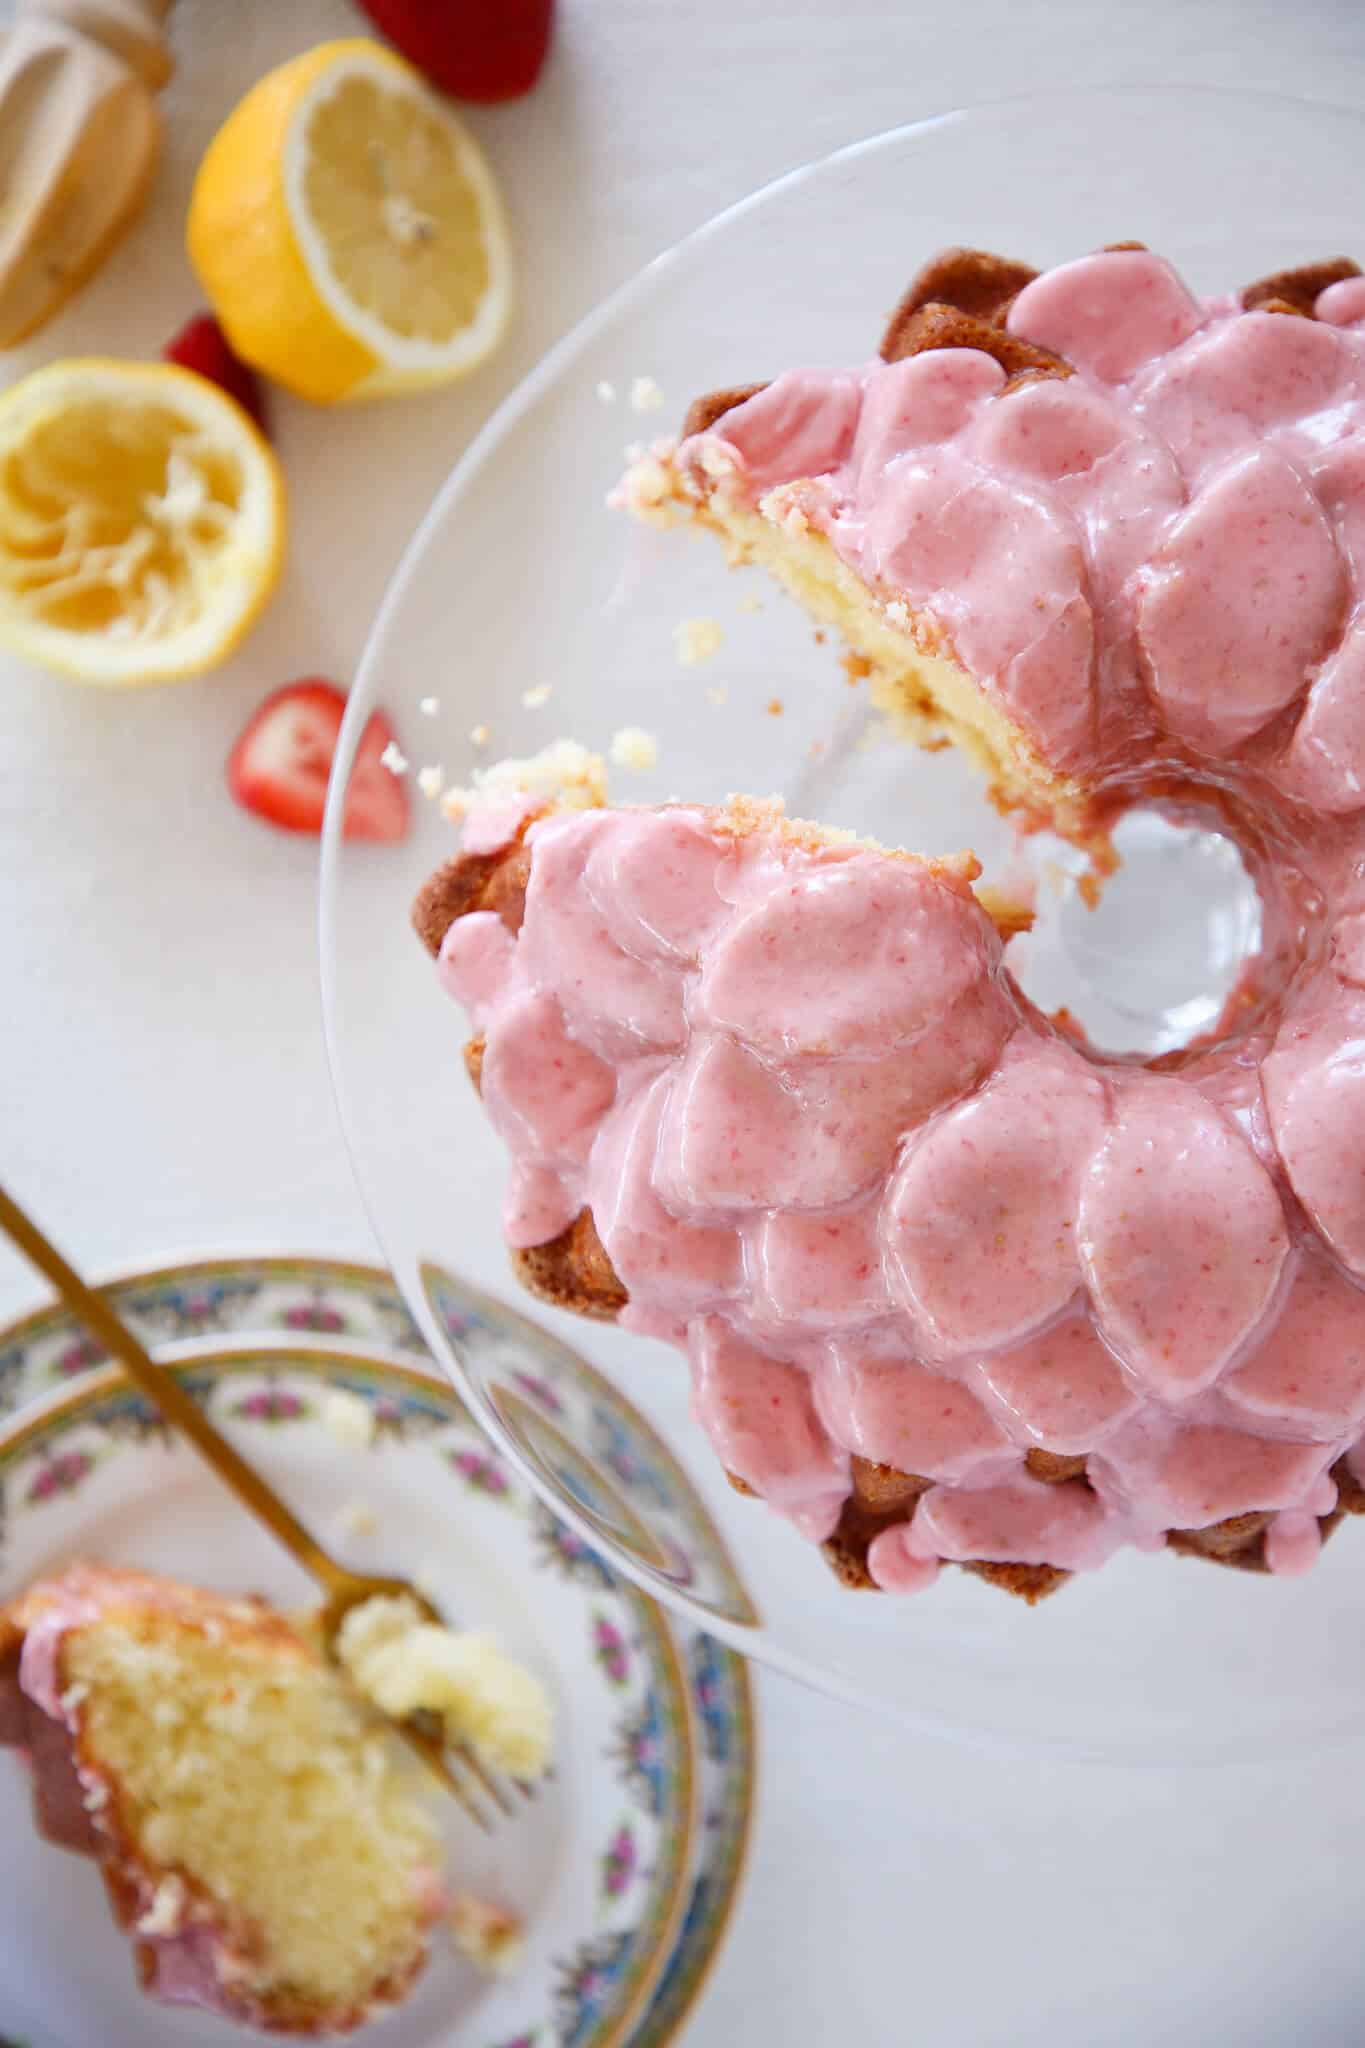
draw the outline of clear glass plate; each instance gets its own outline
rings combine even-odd
[[[389,1261],[432,1347],[492,1432],[542,1494],[641,1583],[734,1645],[817,1684],[957,1736],[1075,1756],[1190,1763],[1315,1745],[1365,1727],[1360,1531],[1347,1524],[1307,1580],[1275,1581],[1172,1556],[1123,1556],[1032,1612],[963,1573],[910,1600],[848,1594],[781,1520],[731,1492],[690,1420],[683,1365],[664,1347],[543,1310],[540,1321],[618,1380],[670,1437],[742,1559],[759,1619],[673,1567],[667,1529],[607,1524],[518,1411],[515,1344],[471,1349],[451,1308],[461,1284],[512,1297],[498,1218],[505,1161],[460,1068],[461,1022],[408,929],[408,903],[425,875],[452,851],[452,828],[418,798],[415,833],[400,851],[343,843],[338,831],[345,780],[364,719],[382,702],[413,759],[465,782],[480,759],[531,752],[560,735],[603,748],[617,727],[640,724],[659,737],[658,771],[617,782],[630,802],[782,790],[791,809],[937,853],[970,844],[996,876],[1010,859],[1009,837],[967,765],[952,755],[861,746],[862,700],[797,611],[749,573],[726,572],[717,547],[643,529],[605,505],[630,441],[674,426],[691,395],[807,363],[865,358],[910,273],[937,246],[964,241],[1050,264],[1116,239],[1141,238],[1170,256],[1198,291],[1224,290],[1297,261],[1365,248],[1365,135],[1355,114],[1257,95],[1145,88],[1030,98],[954,114],[875,138],[771,185],[660,258],[564,341],[500,410],[458,466],[414,539],[381,610],[352,696],[329,809],[323,861],[322,946],[327,1030],[336,1086],[360,1184]],[[1256,922],[1229,849],[1135,829],[1124,886],[1092,924],[1060,887],[1026,965],[1028,985],[1054,1001],[1079,988],[1092,1026],[1109,1046],[1158,1046],[1190,1030]],[[704,668],[677,664],[674,628],[698,615],[720,619],[725,641]],[[637,416],[625,400],[636,377],[656,379],[667,409]],[[1164,927],[1179,873],[1180,930]],[[481,723],[492,733],[482,757],[467,737]],[[604,1453],[591,1439],[573,1446],[590,1463]]]

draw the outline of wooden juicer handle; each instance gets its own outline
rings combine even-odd
[[[14,24],[0,44],[0,348],[12,346],[39,329],[92,273],[141,206],[155,166],[161,125],[154,97],[173,71],[162,28],[174,0],[19,0]]]

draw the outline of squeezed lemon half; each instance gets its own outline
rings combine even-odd
[[[209,381],[176,366],[80,358],[47,365],[0,393],[0,642],[24,657],[88,682],[113,685],[165,681],[197,673],[221,661],[252,624],[278,579],[285,549],[285,498],[280,469],[267,443],[242,409]]]

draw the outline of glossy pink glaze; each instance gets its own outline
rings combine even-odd
[[[991,1558],[1089,1569],[1118,1548],[1246,1513],[1270,1514],[1266,1562],[1286,1573],[1308,1568],[1336,1492],[1327,1474],[1365,1429],[1365,434],[1365,292],[1331,287],[1321,323],[1196,301],[1159,257],[1128,251],[1089,257],[1041,277],[1014,302],[1010,327],[1064,353],[1077,374],[1009,389],[993,360],[959,349],[843,372],[791,371],[679,453],[713,488],[819,530],[888,603],[902,596],[1028,731],[1045,758],[1097,785],[1161,760],[1197,802],[1201,783],[1232,793],[1267,910],[1267,943],[1221,1041],[1159,1076],[1090,1055],[1035,1014],[1015,989],[991,923],[958,880],[907,858],[798,844],[775,829],[735,840],[718,818],[687,808],[553,817],[533,824],[526,923],[514,944],[472,919],[446,943],[440,971],[490,1038],[517,1051],[485,1065],[484,1098],[547,1222],[588,1207],[631,1294],[630,1325],[668,1335],[691,1355],[697,1413],[727,1465],[813,1537],[834,1526],[854,1454],[931,1478],[910,1522],[876,1538],[869,1564],[888,1590],[927,1585],[941,1559]],[[1024,1468],[1029,1448],[1088,1454],[1092,1488],[1043,1485]],[[535,1067],[557,1061],[573,1078],[558,1105]],[[514,1242],[534,1242],[524,1197]]]

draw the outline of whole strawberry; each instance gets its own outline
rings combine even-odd
[[[365,12],[398,49],[442,91],[470,101],[493,102],[515,98],[530,91],[539,76],[549,44],[554,0],[359,0]]]
[[[163,350],[164,359],[196,372],[216,384],[244,408],[265,436],[269,437],[270,427],[263,388],[254,371],[235,354],[216,319],[208,312],[193,316]]]

